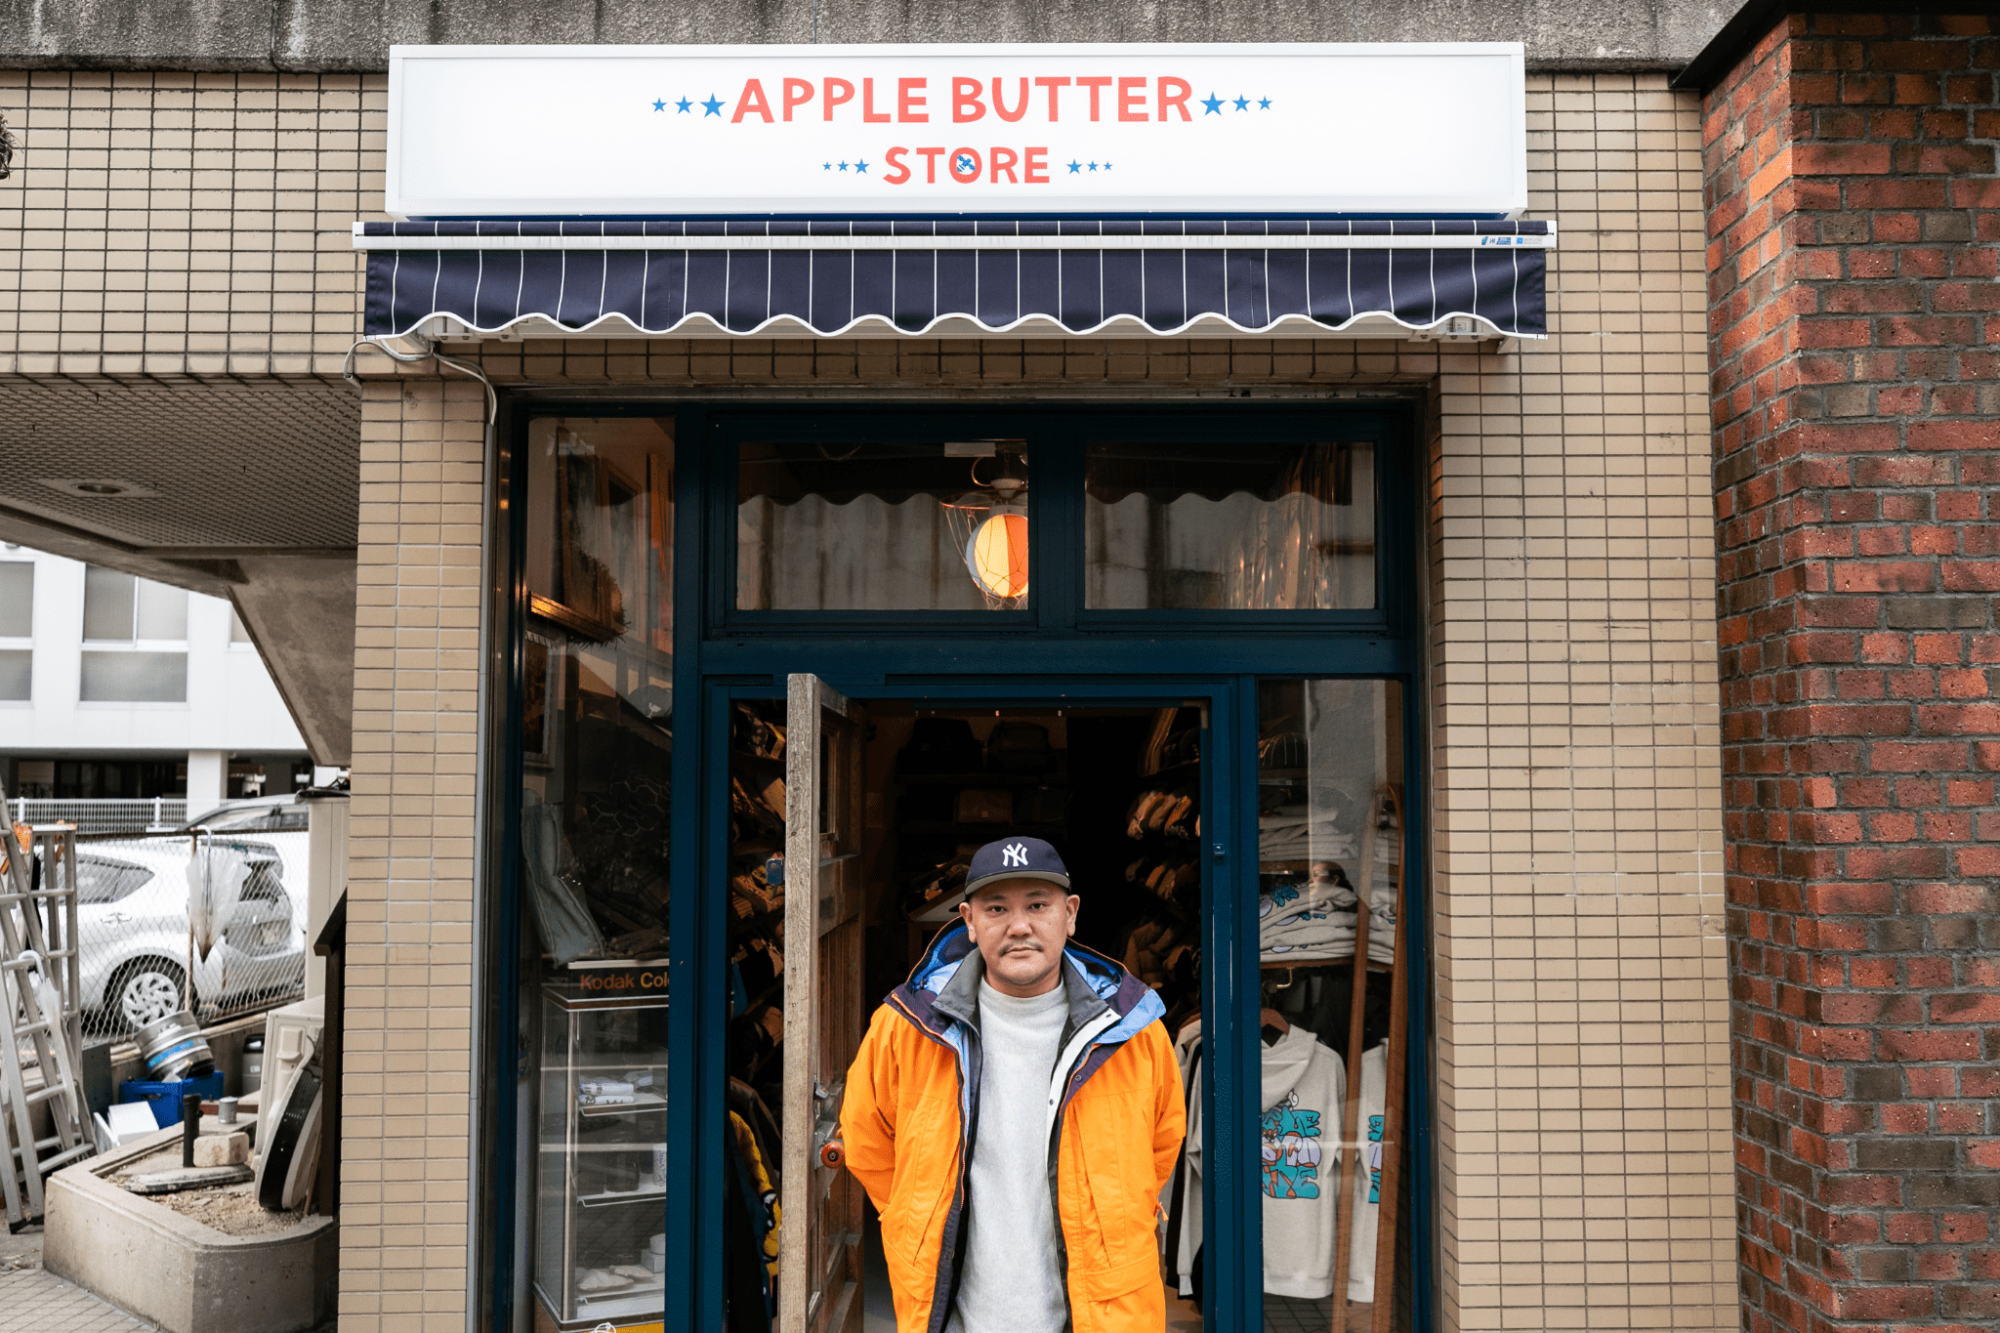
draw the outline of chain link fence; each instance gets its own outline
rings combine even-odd
[[[307,833],[277,832],[250,837],[106,836],[78,838],[79,934],[85,1040],[126,1037],[151,1020],[188,1007],[202,1025],[303,999],[307,956]]]

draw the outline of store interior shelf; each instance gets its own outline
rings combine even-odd
[[[585,1118],[654,1111],[664,1109],[667,1103],[665,1098],[649,1093],[635,1093],[633,1102],[589,1105],[579,1104],[577,1113]]]
[[[665,1201],[665,1190],[608,1191],[577,1196],[576,1201],[582,1207],[589,1208],[648,1201]]]

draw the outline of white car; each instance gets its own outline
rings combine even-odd
[[[127,1032],[182,1008],[189,949],[189,840],[163,837],[140,844],[127,840],[103,844],[81,843],[78,849],[79,921],[82,1001],[96,1031]],[[250,874],[208,957],[194,962],[194,1008],[235,1007],[265,995],[302,993],[306,956],[305,941],[278,851],[261,841],[216,838],[215,852],[232,851],[249,859]]]

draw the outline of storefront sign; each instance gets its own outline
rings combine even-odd
[[[562,215],[1066,213],[1343,213],[1501,216],[1527,206],[1523,47],[1497,44],[1032,46],[394,47],[391,56],[386,209],[403,217]]]
[[[594,1004],[607,1004],[622,1007],[635,1003],[664,1002],[668,987],[668,968],[664,962],[642,964],[590,962],[572,965],[570,983],[577,994],[571,1002],[572,1007],[588,1007]]]

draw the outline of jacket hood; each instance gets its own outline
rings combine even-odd
[[[1165,1015],[1165,1006],[1156,993],[1114,959],[1072,941],[1065,946],[1066,984],[1071,993],[1074,1012],[1080,991],[1115,1014],[1117,1021],[1097,1039],[1113,1045],[1128,1039]],[[957,922],[937,934],[907,980],[889,996],[906,1015],[936,1036],[943,1037],[947,1028],[960,1017],[949,1002],[939,1003],[961,970],[970,965],[974,977],[984,970],[965,923]]]
[[[1267,1109],[1281,1104],[1305,1074],[1319,1045],[1315,1034],[1294,1024],[1273,1044],[1262,1049],[1260,1063],[1262,1074],[1262,1108]]]

